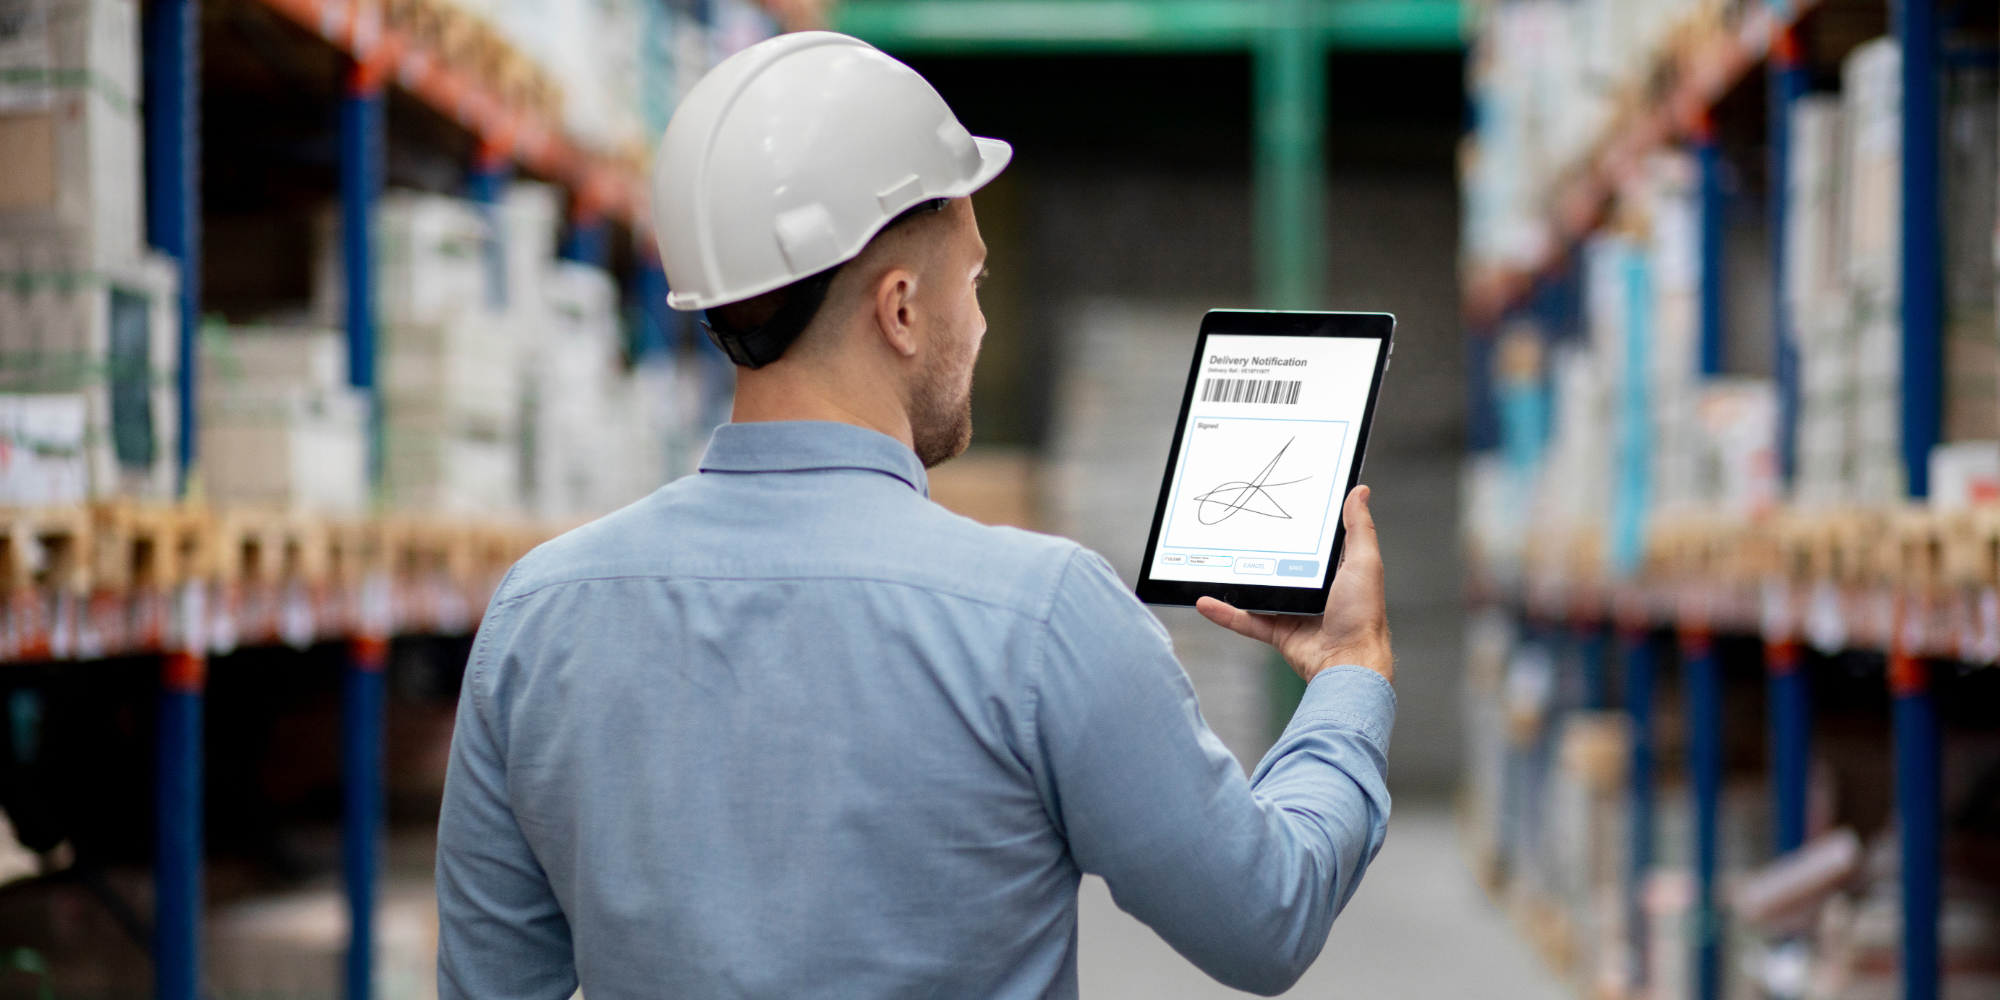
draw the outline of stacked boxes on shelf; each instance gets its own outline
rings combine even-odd
[[[394,508],[456,513],[507,513],[519,510],[520,459],[519,358],[516,335],[506,322],[506,290],[497,286],[486,263],[489,218],[471,202],[434,195],[395,191],[383,199],[378,213],[378,384],[383,424],[383,483],[388,503]]]
[[[604,270],[554,258],[558,213],[556,190],[536,183],[515,183],[495,205],[415,192],[392,192],[383,199],[378,222],[378,386],[380,395],[384,501],[396,510],[578,518],[599,515],[637,499],[665,481],[668,443],[677,429],[656,414],[675,414],[674,387],[627,370],[618,286]],[[333,231],[323,226],[316,310],[324,320],[337,320],[340,277]]]
[[[1546,386],[1551,412],[1549,440],[1524,518],[1467,521],[1483,532],[1518,532],[1527,540],[1468,539],[1480,552],[1523,552],[1541,575],[1574,580],[1580,571],[1630,575],[1655,519],[1702,509],[1740,518],[1770,511],[1782,498],[1816,510],[1901,503],[1908,488],[1900,437],[1902,419],[1900,57],[1895,41],[1884,38],[1858,45],[1843,61],[1842,94],[1810,94],[1794,102],[1788,122],[1790,164],[1784,181],[1787,336],[1797,349],[1799,405],[1794,431],[1795,475],[1787,494],[1778,481],[1778,410],[1775,384],[1762,378],[1702,376],[1699,371],[1698,189],[1689,155],[1656,152],[1627,173],[1602,231],[1585,242],[1581,255],[1583,334],[1546,329],[1548,371],[1529,380]],[[1945,470],[1952,482],[1979,480],[1976,469],[1992,463],[2000,433],[2000,332],[1996,332],[1994,240],[2000,125],[1994,70],[1970,59],[1950,70],[1944,92],[1947,345]],[[1488,35],[1488,46],[1504,43],[1511,21],[1502,17]],[[1492,475],[1467,478],[1492,503]],[[1515,377],[1495,369],[1496,386]],[[1465,183],[1480,184],[1477,164]]]
[[[1477,127],[1462,156],[1463,234],[1461,245],[1468,274],[1539,266],[1561,236],[1553,225],[1555,190],[1598,150],[1607,127],[1641,107],[1649,88],[1658,83],[1650,69],[1666,61],[1673,50],[1690,47],[1731,30],[1722,17],[1741,8],[1695,0],[1525,0],[1486,7],[1481,13],[1483,25],[1473,49],[1468,89]]]
[[[1582,329],[1573,334],[1544,331],[1531,321],[1510,330],[1505,341],[1550,339],[1547,352],[1502,350],[1494,378],[1509,395],[1546,393],[1547,442],[1516,440],[1544,433],[1542,423],[1501,420],[1502,454],[1526,456],[1527,502],[1490,494],[1472,501],[1523,510],[1521,518],[1481,516],[1475,523],[1488,536],[1468,540],[1480,552],[1522,552],[1530,577],[1558,589],[1631,576],[1640,569],[1651,525],[1657,520],[1720,507],[1752,515],[1772,508],[1779,494],[1775,453],[1776,395],[1768,379],[1703,376],[1700,355],[1699,199],[1694,160],[1684,154],[1656,154],[1618,197],[1613,226],[1584,245],[1582,256]],[[1534,358],[1546,355],[1547,372],[1534,370]],[[1518,531],[1518,541],[1489,536]]]
[[[1844,62],[1841,95],[1809,94],[1794,105],[1789,123],[1791,156],[1787,185],[1787,297],[1801,368],[1795,500],[1812,508],[1891,503],[1904,497],[1907,474],[1901,455],[1900,194],[1901,172],[1900,56],[1894,40],[1880,39],[1857,47]],[[1947,75],[1944,98],[1946,335],[1944,432],[1946,441],[1990,441],[2000,436],[1995,386],[2000,374],[2000,336],[1995,329],[1994,247],[1996,159],[2000,159],[2000,105],[1996,105],[1994,72],[1985,66],[1959,64]]]
[[[1944,213],[1945,247],[1946,369],[1944,436],[1946,441],[1990,441],[2000,436],[2000,332],[1996,322],[1995,223],[2000,217],[2000,76],[1993,67],[1960,60],[1947,69],[1943,115],[1944,199],[1951,210]]]
[[[177,411],[174,387],[179,360],[178,272],[173,262],[144,249],[137,7],[128,0],[47,0],[19,5],[0,21],[0,191],[0,496],[15,504],[56,504],[117,495],[165,498],[176,490]]]
[[[1807,507],[1832,507],[1845,502],[1851,477],[1852,405],[1856,372],[1840,248],[1842,211],[1840,157],[1844,131],[1841,99],[1836,95],[1816,94],[1800,98],[1793,105],[1789,125],[1789,171],[1784,192],[1789,206],[1786,214],[1784,295],[1799,359],[1799,413],[1795,439],[1794,500]]]
[[[1845,499],[1850,502],[1883,503],[1900,499],[1905,493],[1905,476],[1900,449],[1902,360],[1901,353],[1901,57],[1894,40],[1879,39],[1856,48],[1843,67],[1843,160],[1846,293],[1853,367],[1849,475]]]
[[[634,501],[663,480],[667,442],[649,433],[641,409],[642,399],[632,376],[623,371],[615,285],[598,269],[568,262],[555,265],[547,275],[548,321],[532,342],[534,382],[533,504],[536,515],[556,520],[605,512]]]
[[[278,327],[229,327],[217,324],[203,330],[200,426],[204,494],[211,502],[303,512],[359,513],[367,506],[368,399],[350,385],[346,338],[340,331]]]

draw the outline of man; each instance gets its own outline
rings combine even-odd
[[[1006,165],[1008,146],[969,136],[920,76],[860,42],[827,32],[766,41],[726,61],[688,95],[663,140],[655,201],[674,306],[705,309],[712,336],[742,366],[732,422],[718,429],[698,474],[539,548],[516,566],[492,600],[467,670],[439,835],[440,993],[443,998],[657,997],[1028,998],[1076,996],[1076,893],[1082,872],[1103,875],[1118,902],[1220,982],[1269,995],[1287,989],[1311,963],[1382,839],[1390,805],[1382,775],[1394,704],[1379,555],[1364,487],[1347,499],[1348,549],[1324,618],[1261,617],[1204,599],[1204,616],[1278,648],[1309,685],[1295,719],[1249,780],[1206,726],[1164,632],[1101,558],[1065,540],[969,522],[927,501],[925,470],[967,447],[971,372],[985,326],[975,294],[986,256],[967,196]]]

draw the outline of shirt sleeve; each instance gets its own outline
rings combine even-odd
[[[1099,557],[1083,550],[1072,557],[1048,618],[1041,661],[1032,681],[1032,766],[1047,806],[1082,870],[1104,877],[1119,907],[1148,924],[1181,954],[1224,985],[1270,996],[1291,987],[1319,955],[1332,924],[1383,842],[1391,804],[1383,776],[1394,713],[1394,691],[1380,675],[1360,667],[1333,667],[1315,676],[1289,726],[1249,779],[1201,717],[1193,691],[1164,630]]]
[[[509,804],[503,741],[496,735],[488,695],[492,659],[504,653],[506,630],[489,614],[473,653],[460,698],[439,824],[436,878],[439,905],[438,996],[442,1000],[565,1000],[577,987],[570,928],[541,865],[534,856]]]

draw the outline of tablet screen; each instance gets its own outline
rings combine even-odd
[[[1373,337],[1302,337],[1211,333],[1205,339],[1174,469],[1169,472],[1168,496],[1148,576],[1156,580],[1318,589],[1326,583],[1339,524],[1345,484],[1349,483],[1378,358],[1386,340]]]

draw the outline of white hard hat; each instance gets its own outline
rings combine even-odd
[[[850,260],[892,219],[927,200],[965,197],[986,184],[1006,166],[1013,153],[1008,143],[970,136],[937,92],[914,70],[858,39],[832,32],[816,31],[781,35],[745,49],[717,65],[688,92],[670,121],[657,156],[652,199],[656,237],[671,291],[667,302],[677,310],[708,309],[770,292]]]

